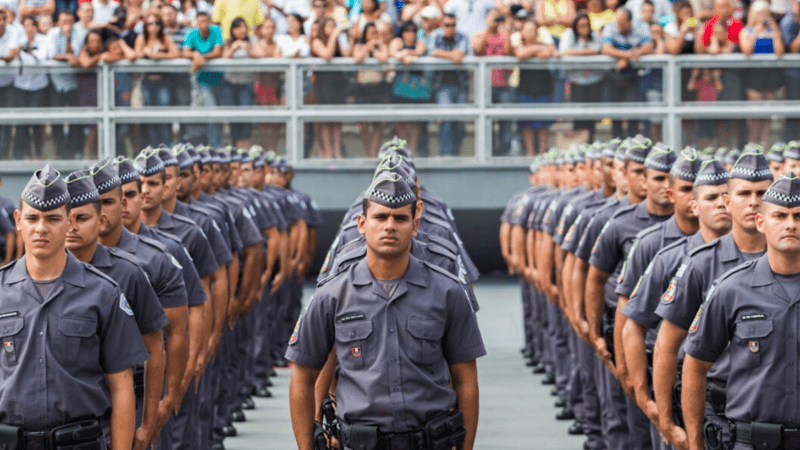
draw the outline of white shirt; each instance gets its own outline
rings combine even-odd
[[[108,4],[104,4],[97,0],[91,0],[94,12],[94,16],[93,20],[95,23],[102,24],[109,22],[114,15],[114,13],[119,6],[119,3],[113,0],[108,0]]]
[[[36,66],[39,62],[47,59],[48,47],[48,41],[45,35],[37,33],[34,38],[32,45],[33,48],[31,53],[24,51],[20,51],[20,58],[23,64],[22,72],[16,76],[14,86],[18,89],[26,91],[37,91],[45,88],[49,82],[48,76],[45,72],[37,71],[32,71],[28,68],[32,66]],[[27,44],[27,35],[23,39],[24,44]]]
[[[281,35],[274,38],[275,42],[279,46],[284,57],[292,57],[298,55],[302,57],[308,57],[310,54],[310,47],[306,40],[305,35],[300,35],[297,40],[293,40],[289,35]]]
[[[24,43],[25,35],[20,36],[15,27],[6,26],[4,33],[0,38],[0,56],[8,56],[12,49],[21,47]],[[14,82],[15,76],[13,73],[5,72],[7,73],[0,73],[0,87],[6,87],[10,85]]]
[[[488,12],[496,6],[494,0],[449,0],[444,7],[444,13],[453,14],[456,18],[456,30],[466,35],[470,42],[473,35],[477,32],[483,30],[487,27],[485,19]]]
[[[47,35],[47,50],[46,59],[50,60],[56,55],[66,53],[66,38],[59,27],[50,29]],[[68,92],[77,89],[77,84],[76,77],[72,74],[51,74],[50,77],[52,83],[57,92]],[[70,37],[69,37],[73,51],[73,55],[77,56],[75,52],[76,44],[76,38],[79,33],[74,25]]]
[[[673,4],[668,0],[652,0],[654,8],[653,20],[657,22],[663,17],[673,14]],[[629,1],[623,6],[632,13],[633,22],[641,20],[641,10],[644,0],[627,0]]]
[[[18,21],[19,17],[19,8],[20,0],[0,0],[0,6],[4,6],[6,7],[14,13],[15,17],[15,21]]]
[[[309,0],[273,0],[273,5],[282,8],[284,15],[297,14],[304,18],[309,17],[311,13]]]

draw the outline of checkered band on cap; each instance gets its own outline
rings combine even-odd
[[[788,208],[794,208],[800,206],[800,180],[794,172],[787,172],[771,185],[761,199],[765,202]]]
[[[625,160],[644,164],[647,158],[650,148],[644,143],[631,139],[625,153]]]
[[[172,153],[169,149],[156,149],[156,153],[163,163],[165,167],[175,166],[179,166],[179,161]]]
[[[706,186],[704,185],[717,186],[727,183],[729,175],[723,164],[718,159],[710,159],[705,161],[704,161],[698,172],[697,176],[694,182],[694,186]]]
[[[91,203],[99,202],[101,200],[99,192],[93,181],[93,177],[88,170],[81,170],[69,174],[65,180],[67,184],[68,190],[70,197],[71,206],[76,208]]]
[[[389,172],[381,172],[375,179],[367,190],[366,198],[373,202],[392,208],[398,208],[416,202],[416,197],[408,183],[404,180],[400,174]]]
[[[213,162],[213,157],[211,152],[207,150],[202,150],[198,153],[200,160],[201,165],[205,165],[209,164]]]
[[[117,167],[120,179],[122,184],[126,184],[139,179],[140,177],[140,165],[134,161],[121,156],[120,156],[113,162]]]
[[[231,156],[230,152],[226,149],[220,149],[215,152],[218,159],[213,162],[218,163],[225,165],[226,164],[230,164],[231,160]]]
[[[644,162],[645,167],[663,172],[669,173],[672,168],[674,163],[676,160],[676,153],[670,148],[654,148],[648,155]]]
[[[117,167],[110,158],[105,158],[90,167],[90,173],[93,177],[93,181],[97,188],[100,195],[104,194],[114,189],[122,184],[119,176]]]
[[[691,147],[686,147],[678,154],[677,158],[670,171],[671,176],[685,181],[694,182],[702,163],[696,150]]]
[[[254,161],[253,157],[247,149],[238,149],[236,152],[239,161],[243,164],[250,163]]]
[[[736,162],[730,172],[729,177],[734,178],[741,179],[754,182],[768,180],[773,180],[773,174],[769,167],[768,162],[762,153],[744,152]]]
[[[22,192],[21,198],[25,203],[34,208],[41,211],[49,211],[60,207],[66,204],[70,201],[70,195],[65,182],[60,176],[60,173],[48,164],[42,169],[38,170],[34,173]]]
[[[791,141],[785,145],[783,155],[784,159],[800,160],[800,141]]]
[[[135,160],[137,169],[141,176],[148,177],[165,171],[165,164],[154,151],[148,155],[141,153]]]

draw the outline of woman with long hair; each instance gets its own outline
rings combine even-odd
[[[283,80],[282,74],[277,72],[263,72],[256,75],[254,100],[256,105],[265,106],[275,106],[283,104],[282,100]],[[275,37],[276,26],[272,18],[266,17],[264,22],[258,28],[258,39],[251,49],[251,56],[258,58],[281,58],[282,54],[280,46]],[[263,122],[258,125],[262,148],[274,149],[278,148],[284,125],[279,123]]]
[[[560,56],[583,56],[598,55],[602,46],[599,33],[592,30],[589,16],[581,11],[576,17],[572,27],[565,31],[559,44]],[[570,81],[571,91],[571,102],[578,103],[598,103],[602,101],[602,81],[605,73],[598,70],[577,70],[567,71],[566,78]],[[594,142],[595,120],[574,120],[573,125],[575,130],[588,130],[588,142]]]
[[[387,92],[382,70],[377,69],[363,70],[357,72],[357,102],[361,104],[378,104],[386,102]],[[375,58],[381,63],[385,63],[389,56],[387,47],[381,39],[375,24],[371,22],[366,24],[360,40],[353,48],[353,57],[356,64],[360,64],[367,58]],[[360,127],[362,144],[367,157],[373,158],[377,156],[381,135],[381,122],[361,122]]]
[[[143,58],[154,60],[174,59],[181,56],[174,42],[165,32],[165,25],[160,16],[150,13],[145,16],[144,32],[136,38],[134,50],[138,58]],[[145,106],[171,106],[171,92],[168,74],[151,73],[144,76],[142,83],[143,102]],[[154,145],[161,143],[169,144],[172,140],[171,131],[171,125],[167,123],[160,123],[147,126],[148,141]]]
[[[319,30],[317,35],[312,38],[311,45],[312,55],[330,61],[335,57],[350,56],[350,49],[346,47],[347,37],[337,28],[334,19],[327,17],[319,20]],[[318,105],[339,105],[344,103],[346,88],[346,77],[341,71],[317,71],[315,75],[315,88]],[[319,157],[325,159],[334,158],[338,159],[342,158],[341,147],[342,124],[337,122],[324,122],[319,124],[319,133],[318,137],[320,146]]]
[[[222,89],[222,104],[226,106],[252,106],[255,80],[254,74],[250,72],[229,71],[225,73]],[[253,46],[256,37],[249,35],[249,26],[242,17],[237,17],[231,21],[230,36],[223,49],[222,58],[249,58],[253,56]],[[249,148],[252,128],[251,123],[230,123],[231,141],[238,148]]]
[[[430,81],[426,72],[422,71],[406,71],[397,72],[394,83],[397,88],[393,93],[393,102],[398,103],[426,103],[430,98]],[[418,38],[418,29],[416,24],[410,19],[401,24],[398,34],[391,42],[389,48],[389,55],[405,64],[413,64],[416,58],[426,55],[426,46],[424,41]],[[397,130],[398,136],[406,141],[412,152],[416,152],[420,129],[419,123],[413,122],[402,122],[397,124]]]

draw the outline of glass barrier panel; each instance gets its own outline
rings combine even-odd
[[[116,136],[114,154],[129,157],[135,157],[141,149],[150,145],[155,147],[162,143],[170,145],[180,142],[188,142],[197,145],[211,145],[218,148],[232,144],[238,148],[249,148],[254,145],[260,145],[266,150],[272,150],[281,155],[285,154],[286,140],[286,124],[282,122],[205,122],[201,123],[179,122],[164,122],[150,123],[146,122],[120,123],[115,124]]]
[[[4,160],[30,160],[34,161],[65,160],[78,160],[97,159],[98,151],[98,125],[94,123],[67,123],[54,121],[50,123],[39,122],[35,123],[0,124],[0,157]]]
[[[711,102],[735,102],[747,101],[752,102],[795,101],[800,100],[800,67],[777,67],[765,62],[764,67],[754,68],[696,67],[684,67],[680,69],[681,75],[680,83],[681,95],[680,101],[684,103],[693,102],[704,104]]]
[[[690,145],[700,150],[710,147],[716,148],[723,147],[730,149],[736,148],[741,149],[749,142],[760,144],[767,150],[776,142],[787,142],[800,138],[800,118],[794,117],[773,116],[769,117],[751,118],[745,119],[685,118],[681,120],[681,127],[682,131],[681,140],[683,146]]]
[[[473,157],[475,153],[475,126],[473,121],[457,120],[448,121],[376,122],[336,122],[308,121],[302,123],[304,158],[313,159],[374,158],[382,144],[396,135],[406,140],[416,157]]]
[[[474,104],[473,79],[474,74],[472,69],[461,67],[445,67],[428,70],[421,68],[413,68],[405,69],[401,66],[374,66],[366,66],[360,70],[346,70],[317,66],[302,69],[302,83],[303,105],[310,106],[335,105],[415,105],[435,103],[444,104]]]

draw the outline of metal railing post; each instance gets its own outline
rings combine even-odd
[[[663,80],[665,89],[664,96],[665,94],[667,112],[666,121],[666,131],[663,135],[667,138],[667,143],[675,149],[680,149],[682,145],[682,132],[681,119],[677,114],[675,109],[680,99],[681,92],[680,83],[681,77],[680,70],[680,66],[676,64],[675,58],[668,58],[666,67],[663,71]]]
[[[285,78],[287,105],[290,114],[290,118],[286,123],[286,156],[294,166],[300,161],[303,151],[300,147],[303,145],[303,141],[300,137],[300,128],[297,112],[299,108],[299,103],[302,98],[299,91],[302,87],[302,82],[300,78],[303,74],[295,59],[292,59],[285,73]]]
[[[98,99],[102,117],[98,125],[102,124],[100,132],[101,139],[99,141],[98,158],[110,157],[114,157],[115,155],[116,130],[111,117],[111,106],[114,100],[113,95],[113,72],[108,64],[101,63],[97,74],[98,86]]]
[[[486,60],[479,59],[477,66],[474,70],[473,83],[474,81],[474,95],[479,114],[475,123],[475,159],[479,162],[486,162],[491,154],[491,121],[487,121],[487,107],[490,102],[491,89],[487,84],[491,77],[487,77],[488,67]]]

